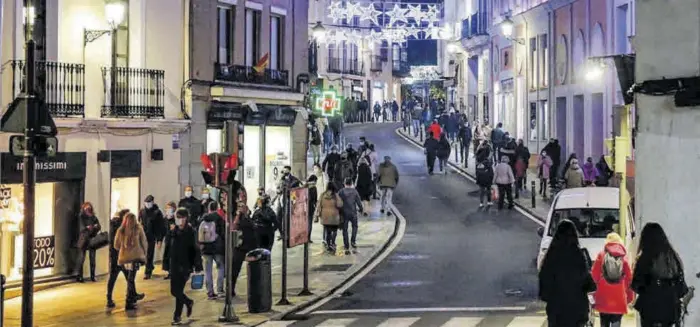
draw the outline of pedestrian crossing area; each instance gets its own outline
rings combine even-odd
[[[270,321],[258,326],[263,327],[547,327],[547,323],[546,316],[532,313],[515,316],[499,315],[477,316],[456,316],[430,315],[411,317],[389,317],[367,316],[340,317],[336,318],[327,316],[317,317],[312,316],[309,320],[301,321]],[[624,317],[622,327],[631,327],[636,325],[632,317]],[[600,327],[600,323],[597,318],[593,326]]]

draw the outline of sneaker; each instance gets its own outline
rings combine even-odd
[[[351,242],[351,246],[353,249],[357,249],[357,244],[353,242],[352,244]]]
[[[192,300],[187,304],[186,305],[186,313],[188,318],[192,315],[193,311],[193,309],[194,301]]]
[[[479,205],[480,209],[482,207],[484,207],[484,203],[480,203]]]
[[[140,301],[144,299],[145,297],[145,293],[137,293],[136,297],[136,301]]]
[[[219,296],[215,293],[209,293],[208,295],[208,299],[211,300],[216,300],[218,297]]]
[[[384,214],[382,213],[385,213],[385,211],[386,210],[382,209],[381,208],[380,213]]]
[[[177,326],[182,325],[182,322],[180,318],[176,318],[175,320],[174,318],[171,324],[173,326]]]
[[[366,212],[364,212],[363,215],[364,217],[368,217],[370,215]]]
[[[387,216],[391,216],[394,214],[390,211],[388,211],[387,214]]]

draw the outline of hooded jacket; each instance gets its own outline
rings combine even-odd
[[[573,188],[582,187],[584,184],[584,176],[582,171],[580,168],[576,159],[573,159],[567,171],[565,172],[564,177],[566,184],[567,188]]]
[[[437,156],[443,160],[445,160],[450,157],[451,150],[451,146],[447,138],[448,137],[441,137],[438,143]]]
[[[317,212],[317,217],[319,217],[322,225],[329,226],[336,226],[340,225],[340,209],[343,208],[343,202],[337,193],[332,195],[329,191],[324,192],[318,205],[316,210]]]
[[[489,187],[493,184],[494,174],[493,168],[489,160],[485,160],[478,163],[475,170],[476,174],[476,182],[479,186],[484,187]]]
[[[507,156],[504,156],[499,164],[495,168],[493,182],[495,184],[506,185],[515,183],[515,179],[512,168],[509,164],[509,160]]]
[[[537,167],[538,165],[538,177],[540,178],[549,179],[550,175],[550,169],[553,163],[551,158],[547,155],[540,155],[538,158]]]
[[[178,203],[178,207],[183,207],[187,209],[190,215],[189,218],[189,223],[193,226],[197,226],[197,221],[203,213],[203,209],[201,201],[193,196],[189,196],[191,197],[186,197],[181,199]]]
[[[169,231],[170,252],[169,259],[169,271],[174,274],[181,274],[188,275],[193,271],[202,271],[202,265],[201,254],[197,242],[196,231],[188,223],[184,229],[177,227],[173,230]]]
[[[225,235],[226,225],[224,220],[217,212],[213,212],[204,215],[201,222],[214,222],[216,231],[217,237],[216,241],[212,243],[200,243],[201,254],[206,255],[225,255]]]
[[[594,295],[595,303],[595,309],[602,313],[623,315],[627,313],[628,304],[632,302],[634,294],[630,286],[632,279],[632,271],[628,261],[625,257],[627,253],[625,247],[620,243],[606,243],[604,250],[599,253],[593,265],[591,274],[593,279],[597,286],[597,289]],[[623,276],[619,283],[611,284],[607,282],[603,276],[603,263],[606,252],[616,257],[623,257]]]
[[[434,122],[429,126],[428,131],[433,133],[433,139],[437,140],[435,141],[439,140],[440,136],[442,132],[442,128],[440,126],[437,122]]]
[[[166,232],[166,223],[163,214],[157,204],[154,203],[150,209],[145,207],[144,207],[139,211],[138,218],[144,229],[144,231],[149,242],[161,242]]]
[[[424,142],[424,148],[426,152],[427,155],[437,156],[438,148],[439,147],[438,140],[434,138],[427,138]]]
[[[594,164],[591,162],[587,162],[583,165],[583,169],[584,177],[586,182],[594,182],[597,180],[598,176],[598,171]]]

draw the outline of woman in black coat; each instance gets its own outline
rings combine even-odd
[[[80,231],[77,246],[79,253],[78,259],[76,263],[77,276],[76,280],[81,283],[84,282],[83,273],[83,269],[86,253],[87,251],[89,255],[90,280],[95,282],[96,250],[94,249],[89,249],[90,240],[97,235],[101,228],[98,218],[94,214],[94,208],[90,202],[86,202],[81,206],[81,210],[78,217],[80,225]]]
[[[440,172],[444,171],[446,165],[450,155],[451,151],[451,145],[445,133],[443,132],[440,137],[438,144],[437,151],[437,157],[439,162]]]
[[[131,211],[128,209],[123,209],[118,212],[116,216],[111,218],[110,222],[109,237],[109,265],[109,276],[107,286],[107,309],[113,309],[116,305],[113,300],[112,294],[117,279],[120,273],[124,274],[124,278],[128,280],[128,272],[122,266],[118,265],[119,250],[114,248],[114,241],[117,231],[122,224],[125,215]],[[137,294],[136,299],[141,300],[146,296],[144,294],[135,293]]]
[[[588,322],[590,305],[587,294],[596,290],[596,286],[590,274],[590,260],[585,251],[580,248],[576,228],[570,220],[562,220],[558,225],[541,267],[539,274],[539,298],[546,303],[547,322],[550,327],[582,327]]]
[[[358,173],[355,185],[356,185],[356,189],[359,194],[365,210],[364,215],[366,216],[368,215],[367,211],[369,207],[369,202],[375,190],[373,181],[372,176],[372,172],[368,162],[365,158],[360,158],[358,166]]]
[[[682,312],[681,299],[689,292],[685,281],[682,262],[678,254],[672,247],[662,227],[656,223],[647,223],[642,232],[638,251],[640,254],[636,262],[631,288],[639,295],[634,307],[639,312],[642,327],[664,327],[677,326],[682,318]]]
[[[163,243],[164,250],[163,251],[162,270],[169,272],[164,279],[166,280],[170,279],[169,266],[169,260],[170,250],[169,239],[170,235],[169,231],[173,229],[175,225],[175,214],[177,207],[174,201],[171,201],[166,204],[165,209],[164,215],[165,221],[165,229],[166,231]]]

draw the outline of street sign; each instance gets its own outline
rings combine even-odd
[[[41,135],[34,138],[33,149],[38,157],[54,157],[58,150],[58,139],[55,137],[49,137]],[[22,135],[14,135],[10,137],[10,146],[9,144],[10,151],[13,156],[24,156],[25,146],[25,137]]]
[[[44,102],[41,98],[31,95],[21,94],[14,99],[5,113],[0,120],[0,131],[8,133],[13,133],[24,134],[26,128],[28,108],[36,108],[36,121],[35,125],[37,135],[55,136],[59,133],[56,126]]]

